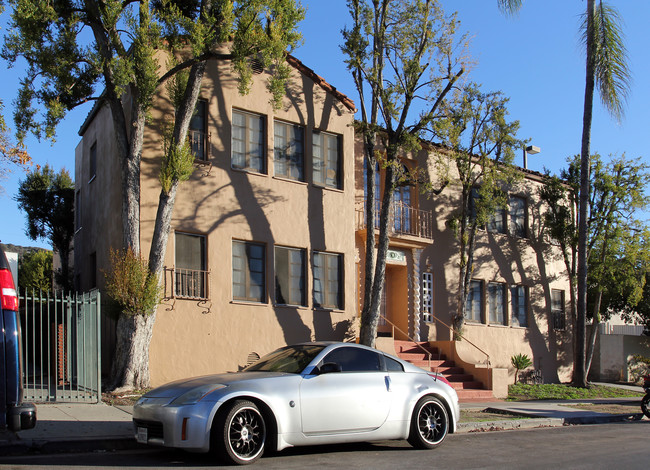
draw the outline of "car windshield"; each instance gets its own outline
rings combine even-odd
[[[301,373],[308,364],[323,350],[324,346],[318,345],[297,345],[295,346],[289,346],[281,348],[263,357],[256,362],[244,369],[244,371],[267,371],[293,373],[296,374]]]

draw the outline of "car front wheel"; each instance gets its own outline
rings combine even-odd
[[[246,400],[239,400],[232,403],[224,412],[219,415],[213,428],[213,442],[218,456],[227,463],[242,465],[253,463],[263,455],[266,438],[266,427],[264,419],[258,408],[253,402]]]
[[[431,449],[436,447],[442,443],[448,433],[449,423],[448,415],[444,406],[440,400],[431,396],[427,396],[420,399],[416,405],[412,416],[409,436],[407,441],[414,447],[420,449]]]

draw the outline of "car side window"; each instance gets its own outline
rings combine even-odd
[[[384,356],[384,359],[387,371],[392,372],[403,372],[404,370],[402,364],[395,360],[387,356]]]
[[[365,349],[349,347],[342,347],[336,349],[331,352],[323,359],[322,363],[337,363],[341,368],[342,372],[374,372],[382,370],[379,354]]]

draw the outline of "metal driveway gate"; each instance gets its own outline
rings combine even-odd
[[[32,292],[22,293],[19,297],[22,328],[24,371],[24,400],[34,402],[74,402],[97,403],[101,398],[100,320],[101,312],[99,291],[94,291],[86,294],[64,295],[60,293],[49,294]]]

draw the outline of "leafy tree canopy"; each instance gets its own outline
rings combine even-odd
[[[67,170],[63,169],[57,173],[48,165],[30,172],[25,179],[20,182],[18,193],[15,199],[18,203],[19,208],[27,214],[27,226],[26,233],[32,240],[43,239],[49,240],[54,248],[60,254],[62,267],[62,285],[66,291],[71,287],[68,260],[74,233],[74,184]]]
[[[52,288],[53,262],[53,252],[46,250],[34,250],[26,253],[20,258],[18,274],[18,284],[21,290],[49,292]]]
[[[91,1],[71,0],[7,0],[13,10],[12,17],[1,55],[12,66],[20,56],[27,61],[27,73],[22,80],[14,116],[18,137],[21,142],[29,130],[39,136],[54,137],[56,126],[69,110],[90,100],[100,99],[94,91],[105,88],[105,93],[119,97],[130,87],[137,89],[134,98],[144,110],[149,108],[158,85],[177,72],[199,61],[213,57],[230,59],[240,75],[240,88],[243,92],[249,88],[252,75],[249,57],[253,55],[266,66],[274,65],[276,72],[267,84],[277,102],[284,91],[283,83],[289,69],[283,58],[288,46],[293,48],[301,38],[294,25],[304,17],[304,11],[289,0],[215,0],[202,2],[190,0],[156,0],[152,2],[124,2],[120,0]],[[166,49],[178,54],[181,60],[166,70],[160,70],[153,53],[159,49]],[[229,45],[224,51],[216,46],[225,43]],[[43,114],[36,105],[42,105]]]

